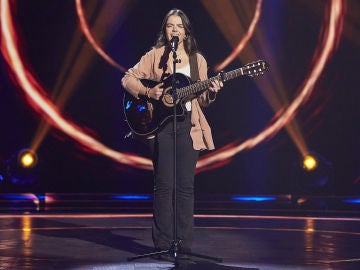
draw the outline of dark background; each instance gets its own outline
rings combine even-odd
[[[308,148],[320,154],[332,164],[331,184],[326,191],[329,195],[359,194],[360,149],[359,134],[359,81],[358,66],[360,53],[359,32],[359,5],[356,1],[347,1],[348,13],[345,18],[344,33],[337,50],[329,62],[315,88],[314,94],[298,112],[296,118],[304,135]],[[48,192],[95,192],[152,193],[152,176],[151,172],[118,164],[108,158],[83,151],[74,141],[59,131],[52,129],[38,149],[39,161],[38,168],[40,177],[37,183],[25,187],[2,182],[0,186],[3,192],[13,192],[21,190],[40,190]],[[298,165],[300,153],[284,128],[276,136],[248,151],[240,152],[225,166],[196,174],[196,189],[199,194],[287,194],[293,192],[301,175]],[[163,18],[169,9],[176,7],[184,10],[190,18],[201,50],[211,68],[230,53],[232,49],[200,1],[133,1],[122,24],[108,30],[112,32],[104,46],[105,51],[124,67],[131,67],[154,44]],[[306,76],[318,39],[320,27],[325,10],[323,1],[287,0],[266,0],[263,4],[262,16],[259,23],[266,37],[263,41],[277,61],[290,98],[295,96],[296,90]],[[146,148],[141,142],[123,138],[128,131],[122,109],[122,89],[120,83],[123,73],[108,64],[100,56],[96,56],[69,99],[62,111],[78,125],[85,127],[106,145],[119,151],[148,156]],[[48,90],[50,95],[74,31],[79,31],[74,1],[66,0],[16,0],[16,22],[21,35],[20,41],[22,52],[39,82]],[[253,81],[259,79],[240,79],[229,81],[219,95],[216,104],[204,110],[212,127],[215,143],[218,148],[238,139],[244,140],[256,134],[264,128],[275,115]],[[19,150],[30,145],[42,118],[27,103],[22,93],[12,80],[5,63],[2,58],[0,85],[0,119],[1,123],[0,142],[0,161],[3,168],[6,161]],[[236,60],[225,69],[231,70],[244,64]],[[216,74],[209,68],[209,76]],[[271,70],[263,76],[272,76]],[[256,55],[260,60],[264,55]]]

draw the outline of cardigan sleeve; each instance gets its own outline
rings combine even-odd
[[[143,79],[149,79],[154,77],[153,72],[153,66],[155,61],[155,57],[154,48],[152,50],[146,53],[135,66],[129,69],[125,74],[121,81],[123,87],[127,91],[132,95],[137,98],[141,95],[146,95],[147,87],[142,84],[140,80]]]

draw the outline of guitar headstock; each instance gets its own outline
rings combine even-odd
[[[267,62],[262,60],[257,60],[259,61],[256,61],[249,63],[242,67],[243,74],[252,77],[256,76],[261,75],[266,71],[267,71],[269,66]]]

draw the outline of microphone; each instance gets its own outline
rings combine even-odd
[[[172,51],[176,51],[178,47],[179,37],[177,36],[172,36],[172,39],[170,40],[170,44]]]

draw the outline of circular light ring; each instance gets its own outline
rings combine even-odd
[[[278,119],[271,125],[266,128],[257,135],[236,146],[232,143],[208,155],[201,157],[197,165],[197,172],[222,166],[230,161],[232,156],[246,149],[250,149],[254,147],[258,144],[276,135],[295,115],[298,108],[310,95],[316,82],[325,66],[325,63],[338,43],[342,30],[343,17],[344,17],[342,0],[332,0],[330,7],[330,12],[329,21],[324,20],[322,26],[325,30],[320,38],[321,42],[321,46],[317,46],[318,49],[314,55],[315,64],[310,75],[304,82],[303,88],[299,88],[299,95],[287,109],[283,108],[279,110],[283,114],[275,118]],[[215,67],[214,69],[218,71],[224,68],[238,56],[252,36],[261,14],[262,0],[258,0],[256,4],[255,12],[247,32],[234,49],[231,54]],[[79,2],[81,0],[75,0]]]
[[[83,131],[69,120],[65,119],[60,113],[57,108],[44,93],[45,92],[38,83],[25,68],[19,53],[16,41],[14,26],[9,6],[7,0],[1,0],[1,25],[2,43],[1,50],[26,96],[31,100],[30,104],[38,111],[42,112],[49,123],[67,134],[86,148],[90,149],[96,153],[104,155],[120,163],[139,168],[146,169],[152,169],[151,160],[135,155],[123,154],[107,147]],[[197,165],[198,171],[212,168],[229,161],[231,157],[243,150],[252,148],[261,142],[267,140],[273,136],[293,118],[300,105],[305,102],[312,92],[314,86],[325,66],[339,39],[342,29],[342,24],[344,15],[343,8],[343,2],[340,0],[332,0],[330,3],[330,15],[323,23],[324,30],[320,39],[320,43],[314,55],[314,65],[310,74],[303,84],[304,85],[300,90],[298,95],[290,105],[285,109],[280,109],[283,113],[278,116],[276,120],[257,135],[237,145],[232,143],[208,155],[201,157]]]

